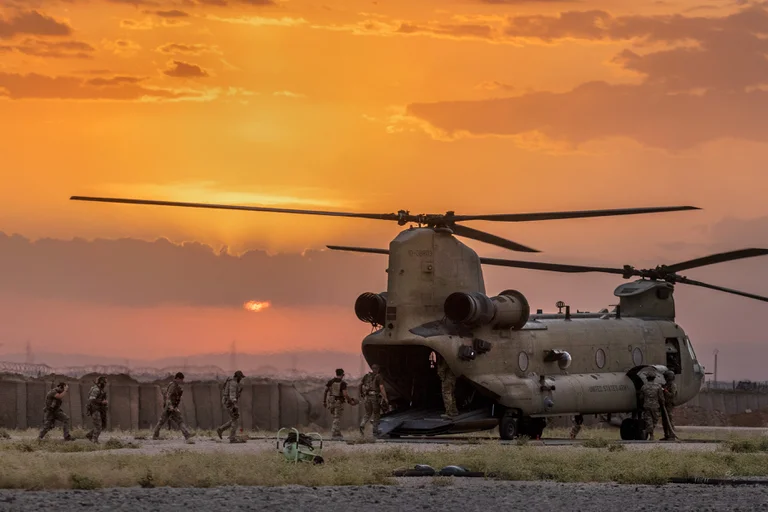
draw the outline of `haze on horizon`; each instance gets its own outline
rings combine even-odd
[[[647,267],[744,247],[768,247],[768,123],[768,7],[764,2],[670,2],[506,0],[395,0],[351,5],[347,0],[204,1],[8,0],[0,8],[0,356],[22,352],[28,339],[38,351],[142,359],[224,352],[235,339],[243,352],[337,351],[356,354],[370,327],[357,320],[352,307],[358,294],[386,288],[385,256],[330,253],[325,244],[385,247],[400,229],[394,222],[71,202],[70,195],[97,195],[367,212],[490,213],[677,205],[697,205],[701,211],[611,218],[510,224],[477,222],[470,224],[544,251],[531,257],[467,241],[480,255],[554,262]],[[720,349],[718,373],[726,379],[768,380],[760,356],[768,340],[763,323],[768,304],[681,285],[676,290],[679,322],[691,336],[701,361],[712,371],[712,350]],[[516,287],[534,306],[551,312],[558,299],[592,312],[616,303],[612,290],[624,281],[618,277],[485,268],[488,292]],[[768,257],[691,270],[691,278],[768,296]],[[248,301],[269,302],[269,308],[244,308]]]

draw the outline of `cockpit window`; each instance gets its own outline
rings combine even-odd
[[[688,336],[686,334],[685,339],[685,343],[691,356],[692,360],[692,361],[697,362],[697,358],[692,345]]]

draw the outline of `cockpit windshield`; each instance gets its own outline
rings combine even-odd
[[[685,343],[688,350],[692,359],[692,361],[697,362],[697,358],[692,345],[688,336],[686,334],[685,339]]]

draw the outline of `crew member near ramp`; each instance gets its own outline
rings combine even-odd
[[[649,435],[649,440],[654,440],[654,430],[660,415],[660,409],[664,401],[664,397],[662,387],[659,383],[655,382],[656,373],[648,373],[646,377],[647,381],[642,387],[640,391],[643,404],[643,415],[645,422],[645,430]]]
[[[184,382],[184,373],[178,372],[167,388],[165,394],[163,408],[164,409],[160,419],[155,428],[153,438],[155,440],[159,439],[160,428],[167,422],[173,421],[178,425],[186,440],[189,441],[195,434],[191,433],[183,421],[179,408],[183,391],[181,384]]]
[[[677,396],[677,389],[675,381],[675,375],[673,371],[667,370],[664,374],[666,383],[662,386],[664,398],[663,406],[666,414],[663,417],[664,436],[663,440],[678,440],[674,427],[673,409]]]
[[[437,360],[437,372],[442,384],[442,394],[445,410],[445,414],[440,415],[443,417],[451,418],[459,415],[456,404],[455,397],[455,390],[456,378],[454,374],[443,357],[439,353],[435,352]]]
[[[97,444],[101,431],[106,428],[108,403],[105,389],[107,382],[106,376],[101,375],[90,389],[86,411],[91,418],[93,428],[86,434],[86,438]]]
[[[222,392],[222,403],[226,408],[229,414],[230,420],[217,428],[217,434],[222,440],[222,433],[228,428],[230,428],[229,443],[244,443],[246,440],[236,437],[236,433],[238,429],[240,416],[239,409],[239,399],[241,395],[243,387],[240,383],[244,376],[243,372],[239,370],[234,373],[233,378],[229,378],[225,381]]]
[[[56,420],[62,423],[63,437],[65,441],[70,441],[74,440],[69,431],[69,418],[61,409],[62,401],[68,390],[68,385],[61,381],[57,386],[48,392],[46,396],[44,411],[44,423],[39,435],[39,439],[42,440],[48,432],[54,428]]]
[[[386,408],[388,401],[386,392],[380,372],[380,368],[378,364],[372,364],[370,372],[363,377],[361,384],[361,399],[364,403],[365,413],[359,428],[362,435],[364,435],[364,430],[369,420],[372,422],[374,435],[378,435],[380,419],[382,398]]]
[[[323,406],[329,409],[333,416],[332,425],[332,439],[343,439],[340,429],[341,418],[343,411],[345,401],[352,405],[356,405],[357,401],[349,396],[347,390],[347,384],[344,380],[344,369],[336,369],[336,377],[327,382],[323,400]]]

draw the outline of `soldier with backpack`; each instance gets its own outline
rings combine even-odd
[[[370,372],[363,377],[361,385],[360,397],[364,404],[365,414],[362,420],[359,428],[362,435],[364,435],[364,430],[369,420],[372,422],[374,436],[378,435],[381,410],[382,405],[386,406],[388,403],[387,395],[380,372],[380,368],[378,364],[372,364]]]
[[[224,384],[222,391],[222,403],[226,408],[230,417],[229,421],[217,428],[217,436],[222,439],[222,433],[228,428],[230,428],[229,443],[244,443],[246,440],[236,437],[236,433],[238,429],[240,416],[238,404],[242,389],[240,382],[244,377],[243,372],[239,370],[235,372],[233,377],[227,379]]]

